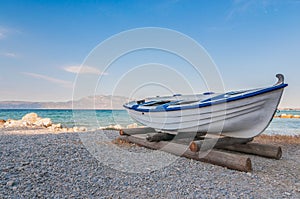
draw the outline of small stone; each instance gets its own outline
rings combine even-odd
[[[286,196],[290,196],[292,194],[288,192],[284,192],[284,193]]]
[[[30,164],[30,162],[26,162],[28,161],[24,162],[21,162],[21,166],[25,166]]]
[[[299,184],[298,182],[294,184],[295,188],[296,191],[299,192],[300,192],[300,182]]]
[[[79,131],[87,131],[87,128],[85,127],[79,127]]]
[[[62,130],[62,126],[59,122],[58,124],[53,124],[47,128],[50,129],[52,131],[57,132]]]
[[[11,180],[7,182],[6,185],[9,186],[14,186],[16,184],[15,181]]]
[[[75,127],[77,126],[73,127],[73,131],[76,132],[80,132],[87,131],[87,128],[83,127]]]
[[[73,128],[67,128],[67,132],[74,132]]]

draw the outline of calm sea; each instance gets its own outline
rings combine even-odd
[[[69,110],[39,110],[35,109],[31,110],[11,109],[4,109],[0,111],[0,119],[14,119],[18,120],[22,118],[25,114],[32,112],[36,113],[41,117],[45,118],[49,118],[55,123],[61,123],[67,127],[78,126],[85,126],[89,128],[96,128],[119,124],[124,127],[130,124],[135,123],[135,121],[131,119],[125,110],[75,110],[77,111]],[[300,135],[300,119],[288,119],[274,118],[269,126],[264,133],[271,135],[275,134],[288,135]],[[277,115],[285,113],[288,114],[300,115],[300,111],[281,111],[277,113]]]

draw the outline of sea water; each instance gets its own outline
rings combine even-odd
[[[0,112],[0,118],[5,120],[10,119],[20,120],[25,114],[33,112],[37,113],[40,117],[45,118],[50,118],[53,123],[60,123],[67,127],[80,126],[84,126],[90,129],[96,129],[96,128],[119,124],[123,127],[125,127],[130,124],[137,123],[137,122],[131,119],[126,110],[66,110],[53,110],[35,109],[31,110],[27,109],[2,109]],[[264,132],[264,134],[273,135],[277,134],[282,135],[300,135],[300,119],[290,118],[274,118],[269,126]],[[300,111],[291,110],[293,111],[282,111],[275,113],[278,115],[283,114],[287,114],[300,115]]]

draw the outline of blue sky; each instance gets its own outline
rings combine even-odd
[[[194,39],[206,49],[216,64],[224,82],[225,90],[231,90],[258,87],[272,84],[276,82],[275,73],[283,73],[289,86],[286,90],[282,100],[281,107],[300,107],[300,53],[300,1],[296,0],[268,1],[270,0],[200,1],[179,0],[175,1],[56,1],[20,1],[8,0],[0,2],[0,79],[1,83],[0,100],[57,101],[63,101],[72,99],[72,87],[76,76],[76,72],[87,56],[98,44],[111,36],[130,29],[146,27],[160,27],[176,30]],[[86,72],[97,75],[105,75],[106,79],[114,78],[114,69],[106,74],[93,67]],[[110,94],[107,90],[102,94]],[[198,79],[193,79],[194,85]],[[203,92],[202,86],[198,92]]]

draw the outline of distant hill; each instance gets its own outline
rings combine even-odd
[[[38,102],[16,101],[0,101],[0,109],[72,109],[72,102],[73,104],[75,109],[123,109],[123,104],[129,100],[125,97],[119,96],[106,96],[103,95],[99,96],[93,96],[85,97],[79,100],[74,101],[60,102]]]
[[[72,109],[72,103],[74,103],[74,108],[77,109],[123,109],[123,104],[127,102],[128,98],[121,96],[108,96],[101,95],[97,96],[93,96],[85,97],[79,100],[73,101],[72,100],[64,102],[38,102],[16,101],[0,101],[0,109]],[[300,108],[280,108],[280,110],[300,110]]]

